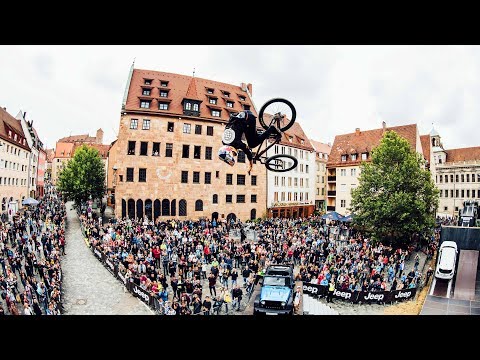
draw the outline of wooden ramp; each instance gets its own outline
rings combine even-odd
[[[471,250],[461,250],[458,264],[458,268],[455,285],[454,294],[454,299],[463,300],[475,300],[475,294],[476,280],[479,251]]]

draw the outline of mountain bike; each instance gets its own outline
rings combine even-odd
[[[274,124],[282,134],[294,125],[296,118],[296,109],[290,101],[280,98],[275,98],[266,102],[260,109],[258,119],[261,126],[266,130]],[[253,161],[259,161],[266,166],[267,169],[274,172],[286,172],[294,169],[298,164],[298,160],[293,156],[285,154],[278,154],[268,157],[266,156],[266,152],[281,141],[281,138],[278,138],[269,144],[262,150],[263,144],[273,139],[266,139],[258,146],[258,150],[254,154]]]

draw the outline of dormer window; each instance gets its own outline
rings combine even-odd
[[[244,104],[243,106],[244,110],[250,110],[250,105]]]
[[[303,146],[305,142],[303,139],[300,139],[300,142]]]
[[[140,103],[140,107],[142,108],[149,109],[150,107],[151,101],[147,100],[141,100]]]
[[[352,161],[356,161],[357,159],[357,154],[351,154],[351,159]]]
[[[342,163],[343,162],[347,161],[347,155],[342,155],[341,158]]]
[[[164,97],[164,98],[168,97],[168,92],[166,91],[160,91],[160,97]]]
[[[230,93],[225,91],[223,93],[226,98],[229,98],[230,97]]]
[[[14,134],[14,141],[17,141],[17,134]]]
[[[12,136],[12,134],[11,130],[9,130],[8,135],[11,139]]]
[[[214,93],[214,89],[210,88],[207,88],[207,93],[209,94],[213,94]]]
[[[191,110],[192,108],[192,103],[187,101],[186,103],[185,101],[185,105],[184,109],[187,110]]]
[[[153,80],[154,79],[144,79],[144,84],[147,85],[151,85]]]
[[[212,116],[215,117],[220,117],[220,111],[218,110],[212,110]]]
[[[229,101],[226,102],[227,107],[232,108],[233,108],[233,104],[234,106],[233,102]]]
[[[367,160],[368,155],[366,152],[361,154],[361,159],[363,160]]]
[[[212,104],[216,105],[217,103],[217,99],[213,98],[209,98],[209,103]]]
[[[168,85],[168,81],[161,81],[161,87],[167,87]]]
[[[142,92],[142,95],[146,96],[150,96],[151,92],[151,89],[148,89],[144,88]]]
[[[290,143],[294,142],[293,141],[293,136],[289,136],[289,138],[288,138]]]
[[[168,110],[168,103],[159,103],[159,110]]]
[[[198,103],[194,103],[193,106],[193,111],[199,111],[199,104]]]
[[[239,99],[242,101],[246,101],[246,97],[241,95],[239,95]]]

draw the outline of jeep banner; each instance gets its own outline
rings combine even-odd
[[[150,305],[150,302],[151,298],[148,292],[137,285],[133,283],[132,282],[130,291],[137,297],[141,299],[143,301],[148,305]]]
[[[390,292],[390,297],[389,301],[391,302],[398,301],[409,300],[415,297],[416,293],[416,288],[412,288],[414,289],[408,289],[398,290]]]
[[[127,286],[127,279],[125,275],[124,275],[119,271],[118,270],[117,275],[118,277],[125,286]]]
[[[358,297],[358,301],[364,303],[384,303],[388,301],[387,297],[388,297],[389,292],[382,291],[376,292],[368,291],[366,292],[362,291],[361,293],[360,291],[360,296]]]
[[[115,274],[115,267],[113,261],[111,260],[107,257],[105,257],[105,263],[107,267],[107,268],[111,273]]]
[[[303,283],[303,293],[307,293],[306,294],[318,296],[323,295],[324,287],[316,284],[307,283]]]
[[[341,290],[335,289],[333,294],[333,298],[338,299],[344,300],[352,302],[356,301],[358,296],[358,292],[353,292],[349,290]]]
[[[99,250],[95,249],[93,251],[95,255],[99,260],[103,260],[103,258],[102,254]]]

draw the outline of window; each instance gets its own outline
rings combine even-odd
[[[472,182],[475,182],[475,174],[472,174]]]
[[[229,98],[230,97],[230,93],[226,91],[223,91],[223,93],[224,97]]]
[[[127,182],[133,182],[134,178],[134,168],[127,168],[126,179]]]
[[[194,146],[194,159],[200,159],[201,157],[201,146]]]
[[[453,198],[454,196],[454,191],[452,190],[450,190],[450,197]]]
[[[464,174],[461,174],[461,181],[462,183],[465,182],[465,178]]]
[[[207,135],[209,136],[213,136],[213,126],[207,126]]]
[[[459,189],[455,190],[455,197],[458,198],[459,196],[459,190],[457,190]]]
[[[302,150],[300,150],[300,159],[303,159],[304,157],[304,151]]]
[[[453,183],[454,181],[454,175],[450,175],[450,182]]]
[[[237,174],[237,185],[245,185],[245,175],[243,175]]]
[[[439,178],[439,182],[442,183],[443,181],[443,175],[440,175]]]
[[[239,203],[245,203],[245,195],[237,195],[236,198],[236,202]]]
[[[465,196],[465,192],[462,188],[461,193],[461,197],[464,198]]]
[[[183,127],[183,133],[188,133],[188,135],[191,131],[191,124],[184,124]]]
[[[181,183],[188,183],[188,171],[182,171],[181,174]]]
[[[209,98],[209,103],[212,104],[216,105],[217,103],[217,99],[213,98]]]
[[[309,173],[309,165],[305,165],[305,172],[308,173]]]
[[[161,81],[161,87],[167,87],[168,85],[168,81]]]
[[[168,110],[168,103],[166,103],[160,102],[159,105],[159,110]]]
[[[356,176],[356,169],[351,169],[351,176],[354,177]]]
[[[294,187],[298,187],[298,178],[294,178]]]
[[[346,176],[346,169],[341,169],[340,174],[340,176]]]
[[[232,185],[233,183],[233,174],[226,174],[226,185]]]
[[[459,174],[455,175],[455,182],[457,182],[458,184],[459,180],[459,175],[457,175]]]
[[[135,155],[135,151],[136,143],[135,141],[129,141],[128,144],[128,150],[127,154],[130,155]]]
[[[150,128],[150,120],[146,119],[143,120],[142,129],[145,130],[149,130]]]
[[[212,110],[212,116],[215,117],[220,117],[220,111],[216,110]]]
[[[300,187],[303,187],[304,183],[304,179],[302,178],[300,178]]]
[[[281,201],[285,201],[285,192],[281,192]]]
[[[131,119],[130,125],[130,129],[137,129],[138,127],[138,119]]]
[[[351,160],[354,161],[357,159],[357,154],[352,154],[351,156]]]
[[[282,177],[281,180],[281,186],[283,186],[284,188],[286,181],[286,177]]]
[[[195,172],[194,170],[193,175],[193,183],[200,183],[200,172]]]
[[[193,103],[193,111],[197,111],[198,113],[199,109],[199,104],[197,103]]]
[[[174,130],[174,123],[172,122],[168,122],[167,129],[168,132],[173,132]]]
[[[168,96],[168,92],[166,91],[160,91],[160,97],[162,97],[167,98]]]
[[[278,186],[279,184],[279,178],[280,177],[276,176],[274,178],[274,186]]]
[[[300,192],[300,196],[299,200],[302,201],[303,201],[303,192]]]
[[[346,200],[341,200],[341,207],[344,208],[345,208],[346,204]]]
[[[189,158],[189,145],[183,145],[182,150],[182,158]]]
[[[208,160],[212,160],[212,147],[206,147],[205,154],[205,159]]]
[[[202,132],[202,125],[195,125],[195,134],[201,134]]]
[[[304,164],[300,164],[300,172],[302,172],[303,174],[304,168]]]
[[[439,192],[439,196],[440,198],[443,197],[443,190],[440,190]]]
[[[234,196],[230,195],[226,195],[226,203],[232,203],[232,197]]]
[[[147,85],[151,85],[152,81],[152,79],[144,79],[144,84]]]
[[[241,95],[239,95],[239,99],[242,101],[245,101],[246,99],[246,97]]]
[[[139,182],[146,182],[146,170],[147,172],[146,168],[140,168],[139,171]]]
[[[212,203],[214,204],[218,204],[218,195],[216,194],[213,195]]]
[[[245,163],[245,153],[243,151],[239,151],[237,157],[237,162],[240,163]]]
[[[140,105],[141,108],[144,108],[149,109],[150,107],[151,101],[147,100],[141,100]]]
[[[203,211],[203,201],[201,200],[196,200],[195,205],[195,211]]]
[[[145,156],[147,155],[148,147],[148,142],[143,142],[142,140],[140,150],[140,154],[141,156]]]
[[[475,198],[476,196],[476,190],[472,190],[472,198]]]
[[[171,143],[167,143],[166,146],[166,150],[165,157],[172,157],[173,153],[173,144]]]
[[[148,89],[144,88],[142,92],[142,95],[149,96],[150,96],[151,92],[151,89]]]
[[[445,183],[448,183],[448,175],[445,175]]]
[[[215,89],[209,88],[207,88],[207,93],[209,94],[213,94],[214,90]]]
[[[211,184],[211,172],[205,172],[205,184]]]
[[[257,203],[257,195],[253,195],[252,193],[251,198],[251,203]]]
[[[250,105],[246,104],[243,104],[243,109],[246,110],[250,110]]]
[[[185,110],[191,110],[191,106],[192,106],[191,102],[187,102],[189,101],[185,102],[184,107]]]
[[[187,216],[187,204],[186,200],[183,199],[179,201],[179,216]]]
[[[256,186],[257,184],[257,177],[256,175],[252,175],[251,178],[251,184],[252,186]]]
[[[321,195],[325,195],[325,189],[324,188],[320,189],[322,190],[321,193]]]
[[[347,160],[347,155],[342,155],[341,157],[341,161],[344,162]]]
[[[219,171],[216,171],[216,177],[218,180],[219,176]]]
[[[123,175],[119,175],[119,182],[123,182]]]
[[[446,189],[444,193],[445,198],[448,198],[448,190]]]
[[[367,160],[367,153],[362,153],[361,156],[362,161],[363,160]]]
[[[227,101],[226,103],[227,107],[232,108],[233,108],[234,103],[230,101]]]
[[[308,188],[309,188],[309,180],[307,177],[305,180],[305,187]]]
[[[470,196],[470,190],[466,190],[466,197],[469,198]]]
[[[294,192],[294,201],[298,201],[298,193],[296,192]]]
[[[466,182],[470,182],[470,174],[466,174]]]
[[[274,148],[275,154],[278,154],[279,152],[279,148],[276,144]]]
[[[323,175],[321,178],[321,183],[324,183],[325,181],[324,182],[325,178]]]
[[[160,144],[159,142],[155,142],[153,143],[152,156],[159,156],[160,148]]]

